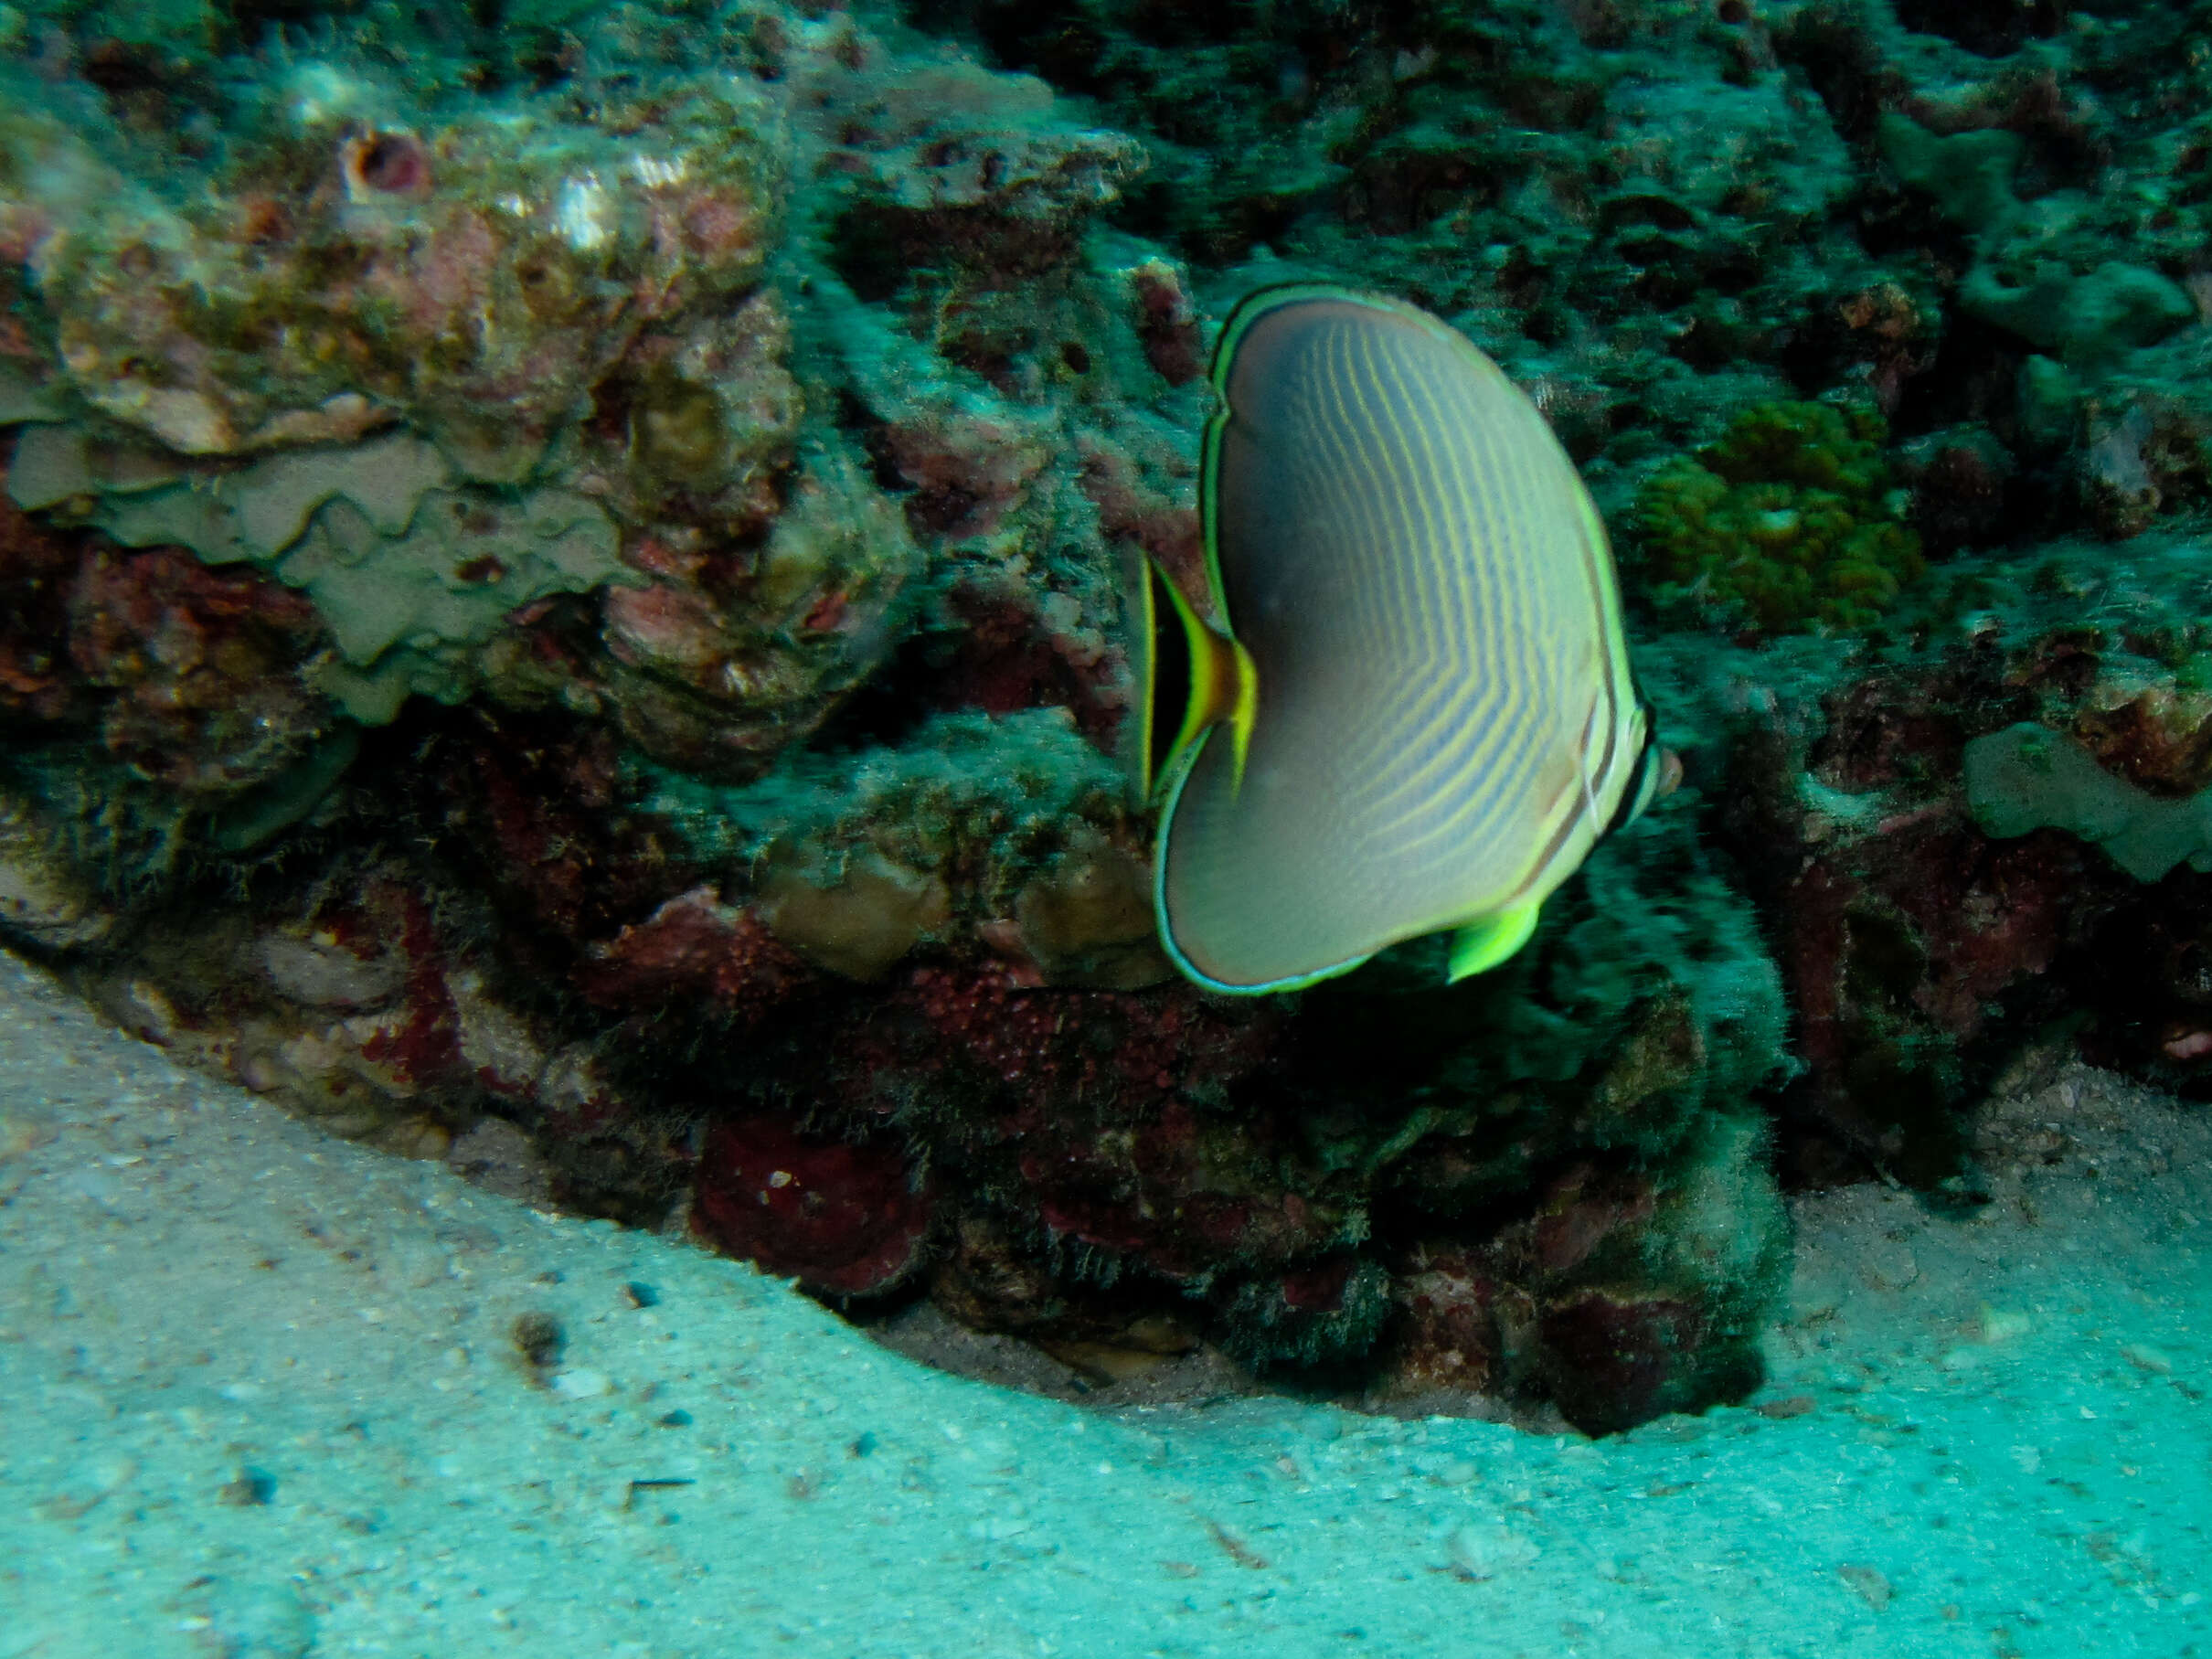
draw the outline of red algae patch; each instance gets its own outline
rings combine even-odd
[[[919,1263],[928,1231],[931,1194],[926,1182],[918,1182],[902,1155],[879,1143],[829,1141],[803,1135],[775,1117],[757,1116],[723,1123],[709,1135],[697,1169],[694,1218],[697,1229],[731,1255],[748,1258],[768,1272],[792,1276],[818,1294],[859,1295],[890,1289]]]

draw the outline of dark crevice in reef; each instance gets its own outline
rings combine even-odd
[[[1816,4],[1800,10],[1775,37],[1775,50],[1781,60],[1800,69],[1820,98],[1839,133],[1846,140],[1862,144],[1871,138],[1881,110],[1895,94],[1898,78],[1884,68],[1879,48],[1866,21],[1854,11],[1830,4]]]
[[[1900,441],[1937,429],[1967,422],[1993,425],[2001,436],[2017,439],[2011,430],[2019,375],[2029,351],[2018,336],[1965,315],[1951,320],[1926,369],[1906,380],[1891,424],[1892,434]]]
[[[2068,10],[2067,0],[1897,0],[1896,12],[1898,23],[1909,31],[1939,35],[1983,58],[2002,58],[2015,52],[2029,40],[2049,38],[2063,28]]]

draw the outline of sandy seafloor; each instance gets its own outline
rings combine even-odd
[[[1402,1422],[1273,1398],[1105,1414],[931,1372],[873,1345],[779,1282],[667,1239],[541,1214],[451,1174],[337,1143],[108,1029],[22,967],[0,959],[0,1658],[356,1655],[1196,1656],[1201,1655],[2212,1655],[2212,1117],[2078,1067],[2055,1066],[1992,1108],[1984,1142],[1997,1196],[1975,1219],[1941,1219],[1909,1196],[1867,1186],[1799,1202],[1799,1267],[1765,1390],[1750,1404],[1595,1443],[1453,1418]]]

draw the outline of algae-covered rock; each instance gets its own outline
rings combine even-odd
[[[874,979],[924,939],[1013,958],[1035,975],[1075,984],[1136,973],[1152,936],[1148,905],[1139,935],[1131,928],[1127,867],[1115,858],[1113,835],[1128,833],[1127,782],[1114,762],[1082,739],[1063,710],[1042,710],[1001,717],[952,714],[931,720],[902,743],[849,754],[800,757],[746,787],[710,787],[674,774],[660,778],[649,804],[677,824],[697,856],[738,872],[757,870],[762,914],[771,931],[803,955],[853,979]]]
[[[32,222],[40,295],[70,392],[107,416],[186,455],[238,455],[295,443],[345,441],[399,419],[433,436],[467,476],[518,484],[536,473],[553,437],[586,413],[591,388],[647,327],[746,292],[774,241],[782,162],[772,107],[746,78],[715,74],[658,92],[649,114],[609,101],[583,115],[538,101],[511,116],[464,104],[428,110],[365,64],[309,59],[272,80],[261,100],[227,112],[243,131],[210,157],[165,154],[135,133],[99,134],[66,106],[26,98],[0,133],[0,200]]]
[[[359,721],[388,723],[409,690],[458,698],[472,686],[472,648],[491,640],[511,612],[552,592],[583,592],[626,575],[617,558],[617,528],[597,503],[569,490],[543,488],[515,497],[468,485],[431,442],[399,433],[343,449],[286,452],[231,471],[211,472],[179,460],[162,463],[148,451],[102,449],[78,427],[44,424],[25,429],[7,474],[12,498],[27,509],[62,508],[129,547],[184,546],[211,566],[247,562],[308,595],[331,632],[339,662],[320,684]]]
[[[657,761],[710,774],[744,778],[759,771],[808,736],[889,657],[908,620],[923,558],[895,504],[869,480],[848,446],[834,435],[817,434],[800,447],[793,470],[780,481],[784,496],[765,537],[754,539],[739,569],[717,569],[728,555],[687,554],[654,543],[648,556],[657,580],[611,588],[602,598],[601,660],[580,665],[555,694],[570,704],[589,699],[609,703],[628,738]]]
[[[2185,290],[2158,271],[2115,258],[2095,259],[2100,238],[2080,232],[2093,205],[2084,194],[2053,193],[2025,203],[2015,192],[2015,178],[2030,148],[2021,134],[1997,127],[1939,136],[1894,112],[1884,116],[1878,133],[1882,154],[1904,183],[1930,194],[1941,212],[1972,235],[1980,257],[1959,285],[1960,303],[1968,313],[2017,335],[2073,367],[2105,367],[2123,353],[2155,344],[2197,319],[2197,308]]]

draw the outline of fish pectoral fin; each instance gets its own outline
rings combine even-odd
[[[1448,984],[1496,968],[1519,952],[1533,934],[1542,908],[1539,901],[1499,912],[1459,930],[1453,936],[1447,974]]]

